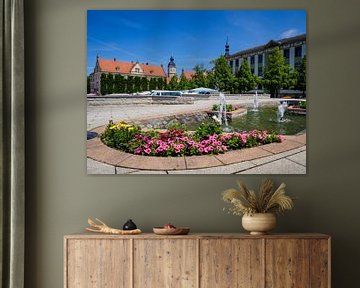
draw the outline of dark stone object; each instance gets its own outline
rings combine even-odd
[[[135,223],[130,219],[123,225],[123,230],[133,230],[137,229],[137,227]]]
[[[98,133],[90,131],[87,131],[87,140],[90,140],[98,136]]]

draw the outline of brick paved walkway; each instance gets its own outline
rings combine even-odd
[[[130,154],[107,147],[97,138],[87,140],[87,168],[88,174],[306,174],[306,133],[295,136],[287,136],[284,142],[271,144],[239,150],[229,151],[224,154],[214,155],[171,157],[157,157],[143,156]],[[110,105],[88,106],[88,129],[99,133],[103,128],[93,129],[97,127],[106,125],[109,119],[116,121],[131,121],[136,119],[175,114],[209,109],[217,100],[209,100],[205,101],[198,101],[191,105]],[[253,99],[227,101],[232,104],[244,104],[251,105]],[[266,102],[279,100],[265,99]]]

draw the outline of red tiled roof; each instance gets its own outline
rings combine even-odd
[[[153,76],[166,77],[166,74],[162,66],[150,65],[137,63],[125,62],[115,60],[103,59],[98,59],[99,64],[100,68],[100,71],[104,72],[117,73],[126,74],[130,74],[131,69],[137,64],[141,67],[144,72],[145,76]]]
[[[191,80],[193,76],[195,73],[196,72],[190,71],[186,71],[184,72],[183,72],[186,78],[186,79]]]

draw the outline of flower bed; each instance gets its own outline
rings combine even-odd
[[[143,131],[137,126],[131,125],[123,122],[116,124],[110,121],[104,132],[100,136],[103,143],[110,147],[139,155],[169,157],[173,156],[219,154],[231,150],[246,148],[276,142],[282,142],[284,138],[283,136],[273,132],[255,130],[238,132],[222,133],[221,127],[214,123],[203,123],[195,132],[188,132],[181,126],[170,127],[166,132],[160,132],[155,130]]]

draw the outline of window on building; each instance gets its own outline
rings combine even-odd
[[[301,56],[302,52],[302,47],[301,46],[297,46],[296,48],[295,46],[295,57],[301,57],[302,55]]]
[[[296,70],[300,68],[301,64],[301,60],[302,59],[298,58],[296,58],[294,65],[294,67]],[[300,60],[299,60],[297,59],[301,59]]]
[[[251,64],[255,64],[255,56],[251,56],[250,58],[250,62]]]
[[[284,58],[289,58],[290,56],[290,51],[287,47],[287,49],[284,49],[283,52]]]
[[[258,63],[262,63],[263,61],[263,55],[261,54],[259,55],[258,56]]]
[[[235,64],[236,67],[239,67],[239,59],[236,59]]]
[[[231,68],[233,67],[233,61],[232,59],[229,63]]]
[[[258,75],[259,77],[263,76],[263,67],[264,66],[260,65],[258,67]]]
[[[284,57],[285,61],[285,64],[289,64],[290,62],[290,49],[288,48],[286,49],[284,49],[283,52]]]
[[[139,68],[135,68],[135,72],[138,73],[140,72],[140,69]]]

